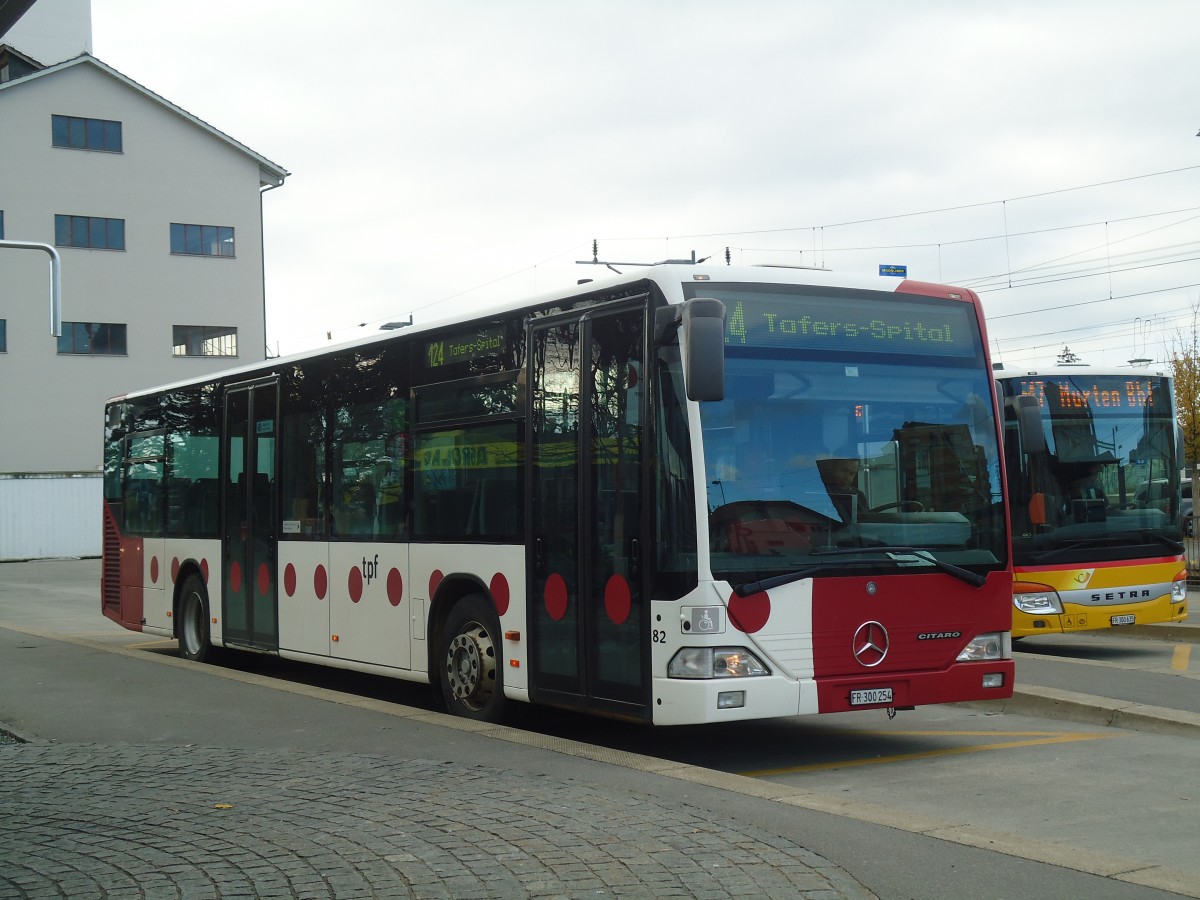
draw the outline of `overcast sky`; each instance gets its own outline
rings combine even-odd
[[[819,265],[848,273],[875,273],[879,264],[906,264],[911,277],[975,287],[983,298],[995,358],[1019,367],[1051,365],[1065,344],[1086,362],[1119,366],[1136,357],[1164,359],[1200,300],[1200,26],[1200,5],[1191,0],[972,3],[925,0],[865,2],[592,0],[345,0],[337,5],[278,0],[212,0],[185,8],[158,0],[91,0],[94,55],[294,173],[264,197],[268,341],[272,352],[293,353],[413,315],[417,322],[565,286],[595,273],[579,265],[597,238],[602,258],[637,261],[731,253],[734,262]]]

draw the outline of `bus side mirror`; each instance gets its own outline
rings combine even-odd
[[[1022,451],[1026,455],[1032,455],[1044,452],[1047,448],[1044,431],[1042,425],[1039,402],[1035,396],[1024,394],[1013,397],[1015,401]]]
[[[726,310],[723,302],[714,298],[695,297],[684,302],[681,315],[685,388],[688,399],[695,401],[718,401],[724,399],[724,327]]]

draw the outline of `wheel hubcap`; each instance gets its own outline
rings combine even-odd
[[[485,705],[491,694],[491,688],[495,681],[495,656],[493,643],[487,631],[477,623],[472,623],[451,641],[448,648],[446,664],[448,683],[452,697],[471,708],[478,709]]]
[[[184,615],[183,630],[184,640],[189,653],[194,654],[200,650],[200,642],[201,624],[199,620],[200,611],[202,607],[194,593],[186,598],[184,604]]]

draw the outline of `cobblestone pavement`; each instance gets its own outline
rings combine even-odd
[[[521,776],[485,766],[302,751],[219,750],[196,747],[70,745],[0,741],[0,898],[365,898],[732,897],[868,898],[873,896],[844,871],[785,837],[736,822],[717,821],[697,807],[605,792],[603,785]]]

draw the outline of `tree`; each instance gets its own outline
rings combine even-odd
[[[1189,469],[1200,460],[1200,305],[1193,305],[1188,330],[1181,328],[1176,330],[1170,357],[1175,383],[1177,414],[1184,436],[1185,453],[1183,463]]]

